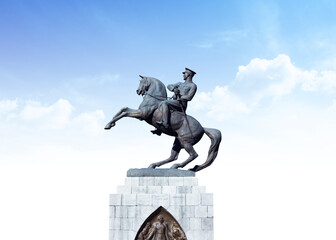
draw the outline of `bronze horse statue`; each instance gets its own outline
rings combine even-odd
[[[221,132],[216,129],[202,127],[200,123],[194,118],[182,112],[174,111],[170,113],[170,128],[167,129],[156,123],[161,119],[161,114],[158,109],[160,102],[167,99],[167,93],[165,85],[156,78],[139,76],[141,77],[139,86],[137,90],[137,94],[143,96],[143,100],[138,109],[131,109],[127,107],[122,108],[105,127],[106,130],[111,129],[117,121],[124,117],[129,117],[136,118],[140,120],[144,120],[149,124],[158,129],[158,131],[175,137],[175,140],[172,148],[170,157],[165,160],[151,164],[148,168],[155,168],[167,163],[177,160],[180,150],[185,149],[189,155],[188,159],[179,164],[175,164],[170,168],[182,168],[199,156],[198,155],[192,146],[200,141],[204,133],[210,138],[211,142],[206,162],[201,165],[196,165],[189,170],[196,172],[201,170],[211,165],[216,158],[221,140]]]

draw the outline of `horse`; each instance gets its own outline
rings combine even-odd
[[[143,100],[138,109],[133,109],[126,107],[121,108],[109,123],[105,127],[106,131],[115,126],[116,122],[124,117],[129,117],[144,120],[149,124],[155,127],[157,130],[151,132],[159,135],[162,133],[175,137],[170,157],[162,161],[150,164],[149,168],[156,168],[173,161],[177,160],[181,149],[185,149],[189,156],[183,163],[175,164],[170,167],[174,169],[182,168],[198,157],[198,155],[194,149],[193,146],[200,141],[204,134],[204,133],[210,138],[211,142],[206,161],[201,165],[196,165],[188,170],[196,172],[201,170],[211,165],[217,156],[219,147],[221,140],[221,133],[219,130],[211,128],[205,128],[193,117],[185,114],[185,112],[174,111],[170,113],[170,128],[167,129],[157,123],[161,118],[161,113],[158,109],[161,102],[167,99],[167,95],[166,86],[158,79],[151,77],[144,77],[140,75],[141,79],[136,94],[143,96]]]

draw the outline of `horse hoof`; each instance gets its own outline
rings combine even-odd
[[[199,165],[195,165],[193,168],[187,169],[190,171],[197,172],[199,168]]]
[[[153,169],[157,167],[157,165],[156,164],[152,164],[147,168],[152,168]]]
[[[104,129],[107,130],[108,130],[115,126],[115,123],[110,123],[106,125]]]
[[[181,167],[181,165],[179,164],[175,164],[170,168],[177,169]]]

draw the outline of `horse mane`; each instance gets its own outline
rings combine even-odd
[[[152,83],[154,83],[158,85],[158,87],[163,93],[164,94],[163,97],[167,97],[167,93],[165,84],[162,83],[159,79],[152,77],[143,77],[143,79],[150,81]]]

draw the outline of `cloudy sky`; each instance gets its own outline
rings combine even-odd
[[[103,127],[122,106],[137,108],[143,99],[134,93],[138,86],[139,74],[158,78],[166,84],[182,81],[182,72],[186,66],[197,72],[194,79],[199,89],[187,111],[205,126],[220,129],[223,137],[219,155],[213,166],[198,173],[199,183],[215,194],[215,239],[335,239],[336,211],[336,67],[336,2],[331,0],[309,1],[174,1],[26,1],[0,1],[0,192],[0,239],[12,240],[21,239],[108,239],[108,194],[116,192],[116,186],[123,184],[127,169],[144,167],[169,155],[173,139],[167,136],[154,136],[149,132],[153,128],[135,119],[123,119],[110,131],[104,131]],[[200,156],[195,162],[199,164],[205,161],[209,140],[205,139],[195,147]],[[179,162],[188,156],[181,154]]]

